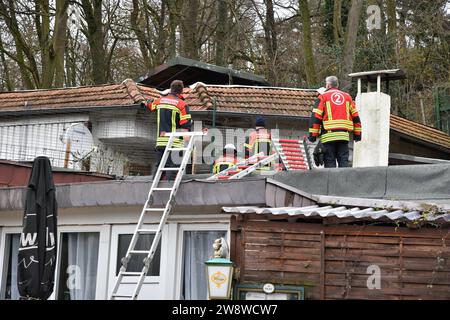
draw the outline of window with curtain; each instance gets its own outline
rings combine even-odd
[[[17,274],[18,256],[18,252],[20,241],[20,234],[7,234],[5,244],[5,259],[2,261],[5,263],[4,268],[6,268],[6,283],[4,289],[4,299],[18,300],[20,296],[17,285]]]
[[[98,260],[99,242],[99,232],[83,232],[79,233],[61,233],[60,269],[60,274],[58,286],[58,299],[63,300],[94,300],[96,292]]]
[[[119,273],[121,265],[121,259],[125,256],[133,234],[120,234],[118,240],[118,251],[116,265],[116,276]],[[159,276],[160,272],[161,241],[160,241],[146,276]],[[135,250],[150,250],[155,234],[141,234],[138,238],[136,245]],[[138,272],[142,271],[143,265],[143,261],[144,255],[132,255],[130,260],[127,266],[127,272]]]
[[[183,278],[182,299],[187,300],[203,300],[207,299],[207,287],[205,266],[204,262],[212,258],[214,251],[213,244],[216,239],[223,237],[226,239],[227,231],[184,231],[183,238]]]

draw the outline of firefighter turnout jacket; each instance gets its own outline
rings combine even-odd
[[[222,156],[215,160],[213,167],[213,174],[216,174],[233,166],[237,164],[238,163],[238,159],[236,157],[228,156]]]
[[[158,135],[156,145],[156,147],[166,147],[170,138],[163,135],[166,133],[176,132],[177,129],[191,129],[191,117],[188,106],[185,102],[181,95],[169,94],[169,95],[160,97],[159,99],[154,100],[150,106],[150,111],[156,111],[157,123],[157,131]],[[182,148],[184,144],[183,138],[175,138],[173,147],[178,148]]]
[[[355,140],[358,141],[361,139],[361,122],[354,102],[351,96],[347,93],[334,88],[328,90],[319,96],[312,114],[309,131],[310,135],[314,137],[320,136],[321,142],[324,143],[341,140],[345,141],[349,141],[349,133],[353,132]]]
[[[266,157],[272,153],[272,144],[270,131],[264,128],[256,128],[256,131],[251,132],[250,136],[246,138],[246,142],[244,146],[245,148],[245,153],[246,157],[257,154],[262,151]]]

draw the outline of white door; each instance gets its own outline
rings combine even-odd
[[[163,279],[165,278],[165,269],[167,257],[167,227],[164,227],[161,240],[156,253],[139,294],[138,299],[151,300],[155,300],[164,299]],[[121,260],[125,255],[129,245],[133,233],[135,229],[135,225],[121,225],[112,227],[111,237],[111,241],[108,289],[108,298],[114,287],[121,264]],[[138,277],[128,276],[122,279],[122,283],[117,294],[131,295],[135,288]],[[132,255],[132,259],[128,263],[127,272],[141,272],[143,264],[142,260],[145,256]],[[138,250],[149,250],[154,236],[154,234],[145,234],[139,236],[138,242],[136,248]],[[156,230],[158,225],[145,225],[144,229]]]

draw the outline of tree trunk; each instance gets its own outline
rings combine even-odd
[[[49,88],[52,86],[54,71],[53,66],[51,60],[51,53],[50,28],[50,17],[49,0],[36,0],[35,3],[35,21],[36,29],[39,41],[40,50],[41,54],[41,82],[39,85],[40,88]]]
[[[10,76],[9,67],[7,62],[5,56],[3,45],[3,41],[0,33],[0,57],[4,73],[4,79],[2,79],[4,82],[7,91],[12,91],[14,88]]]
[[[341,80],[341,88],[344,90],[348,90],[351,85],[350,79],[347,75],[353,71],[355,55],[356,44],[358,32],[359,23],[363,4],[363,0],[352,0],[348,18],[343,55],[342,62],[343,60],[342,67],[340,76]]]
[[[343,35],[342,24],[342,0],[334,0],[333,19],[333,27],[334,43],[338,45]]]
[[[67,40],[66,36],[67,32],[67,18],[68,20],[67,11],[70,0],[56,0],[56,9],[55,24],[53,38],[53,44],[52,44],[54,53],[53,60],[55,76],[54,79],[54,87],[63,87],[64,85],[65,74],[64,69],[64,63],[65,49]]]
[[[176,37],[177,29],[179,22],[179,17],[178,8],[176,0],[167,0],[167,6],[169,13],[169,29],[168,27],[169,36],[168,34],[169,40],[169,45],[168,56],[172,58],[176,56],[177,52],[177,39]]]
[[[165,61],[166,51],[166,40],[165,22],[167,6],[167,0],[162,0],[161,3],[161,10],[158,21],[158,29],[157,44],[156,57],[154,63],[155,65],[159,65],[163,63]]]
[[[16,11],[13,0],[8,0],[7,5],[2,1],[0,1],[0,16],[2,16],[14,40],[16,51],[16,56],[8,55],[18,63],[22,78],[23,84],[26,89],[33,89],[40,86],[40,78],[36,61],[31,49],[23,37],[20,31],[16,16]],[[29,65],[26,64],[25,57],[27,58]],[[5,51],[6,54],[9,54]]]
[[[142,30],[142,24],[139,23],[139,21],[142,21],[142,10],[145,10],[145,8],[141,9],[139,6],[139,0],[132,0],[133,7],[130,16],[130,20],[131,28],[134,32],[137,38],[139,46],[145,67],[149,70],[151,68],[151,64],[148,52],[147,42],[145,33]]]
[[[307,0],[299,0],[299,7],[301,15],[303,27],[303,48],[305,63],[305,67],[308,86],[314,86],[317,82],[317,78],[315,66],[312,46],[311,23],[309,6]]]
[[[215,61],[216,65],[225,66],[227,62],[225,58],[226,45],[227,41],[228,21],[228,6],[226,0],[218,0],[217,3],[217,27],[215,35]]]
[[[199,50],[197,41],[198,37],[198,16],[200,4],[200,0],[191,0],[185,2],[185,13],[182,18],[181,29],[181,52],[184,57],[196,60],[200,59],[199,58]]]
[[[277,34],[275,22],[273,0],[265,0],[266,8],[265,38],[266,42],[268,56],[269,78],[268,80],[274,85],[278,84],[277,74],[276,70],[277,66],[277,53],[278,47],[277,38]]]
[[[107,82],[107,72],[106,68],[107,64],[105,45],[104,33],[102,19],[102,0],[82,0],[82,7],[88,28],[84,32],[88,40],[92,64],[92,78],[95,84],[103,84]]]
[[[387,9],[388,31],[388,38],[390,42],[390,55],[392,60],[395,61],[397,66],[399,63],[399,50],[397,30],[397,26],[396,5],[396,0],[387,0]]]

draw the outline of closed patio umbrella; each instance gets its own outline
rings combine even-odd
[[[26,199],[23,221],[23,230],[20,239],[20,243],[18,257],[18,287],[21,299],[47,299],[52,294],[54,285],[54,276],[56,261],[57,244],[56,240],[57,234],[57,205],[50,161],[47,157],[37,157],[34,161],[28,185]]]

